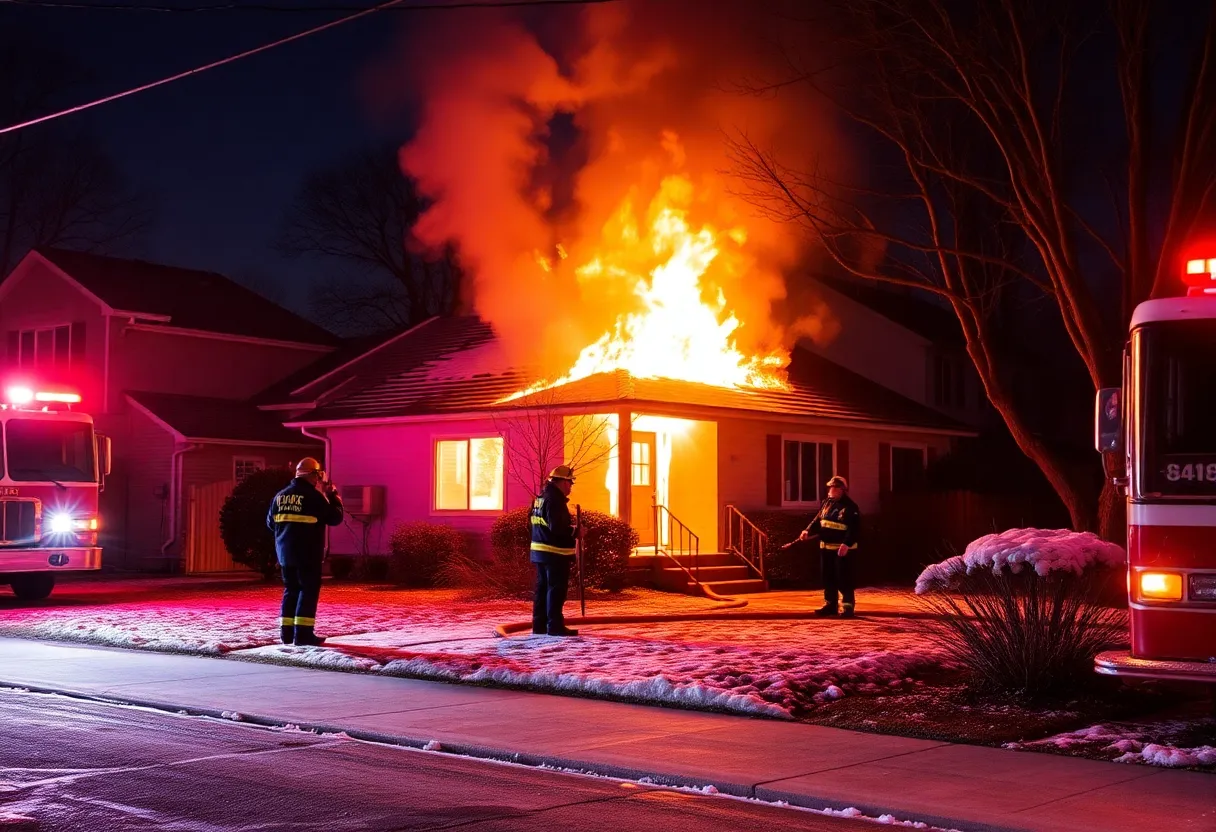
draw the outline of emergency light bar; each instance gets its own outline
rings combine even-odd
[[[14,406],[20,406],[27,405],[33,402],[50,403],[79,404],[82,400],[80,394],[58,391],[37,391],[29,387],[21,386],[14,386],[6,389],[6,398],[8,403]]]
[[[1206,259],[1191,259],[1187,261],[1184,282],[1188,287],[1188,295],[1216,295],[1216,258],[1208,258]]]

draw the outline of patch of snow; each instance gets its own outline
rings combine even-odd
[[[436,740],[431,740],[423,746],[423,751],[441,751],[442,747],[441,743]]]
[[[1089,532],[1079,533],[1068,530],[1049,530],[1022,528],[984,536],[970,543],[963,554],[926,567],[916,580],[915,593],[922,594],[936,588],[950,587],[954,577],[987,568],[998,575],[1006,568],[1016,574],[1029,565],[1040,577],[1055,572],[1072,572],[1079,575],[1089,566],[1116,566],[1127,562],[1124,549]]]
[[[221,712],[221,718],[238,722],[243,720],[243,716],[237,712],[225,710]]]
[[[1169,742],[1171,736],[1180,736],[1194,728],[1193,723],[1166,721],[1140,724],[1118,723],[1103,723],[1025,743],[1006,743],[1005,748],[1030,749],[1052,747],[1062,750],[1085,748],[1105,751],[1117,756],[1110,757],[1115,762],[1130,764],[1143,764],[1164,767],[1183,767],[1216,766],[1216,747],[1208,745],[1182,747]]]

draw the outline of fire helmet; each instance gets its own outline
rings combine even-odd
[[[310,457],[305,457],[298,462],[295,469],[295,475],[298,477],[321,472],[322,468],[321,464],[315,459]]]
[[[560,465],[551,472],[549,479],[554,480],[567,480],[573,483],[574,479],[574,472],[570,466]]]
[[[848,484],[846,478],[842,476],[837,475],[830,478],[826,483],[827,487],[839,486],[840,487],[847,491],[848,489]]]

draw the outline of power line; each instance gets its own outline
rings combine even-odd
[[[0,128],[0,136],[83,111],[174,82],[287,44],[381,11],[400,6],[405,0],[388,0],[337,19],[260,46],[151,82],[81,104],[19,123]],[[426,3],[399,7],[398,11],[439,10],[533,6],[580,5],[614,2],[619,0],[496,0],[483,2],[467,1],[452,3]],[[54,5],[41,2],[18,2],[17,5]],[[13,5],[15,0],[0,0]],[[103,8],[98,5],[89,8]]]
[[[0,4],[47,9],[173,13],[196,13],[232,11],[283,12],[356,12],[389,11],[403,12],[429,10],[591,5],[615,2],[622,0],[484,0],[480,2],[469,0],[445,3],[435,2],[419,5],[388,7],[383,4],[379,7],[355,4],[309,5],[228,2],[189,6],[176,6],[130,3],[96,3],[47,0],[0,0]]]

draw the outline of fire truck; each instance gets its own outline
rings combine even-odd
[[[82,400],[78,393],[62,389],[53,389],[21,383],[7,385],[0,407],[0,585],[8,584],[20,600],[40,600],[49,596],[54,586],[56,573],[101,569],[101,549],[98,545],[99,518],[99,494],[110,471],[110,440],[95,433],[92,417],[72,408]]]
[[[1186,296],[1146,301],[1135,309],[1125,350],[1122,387],[1099,390],[1096,403],[1095,440],[1107,473],[1126,496],[1130,650],[1100,653],[1095,660],[1095,671],[1105,675],[1216,683],[1216,258],[1185,259]]]

